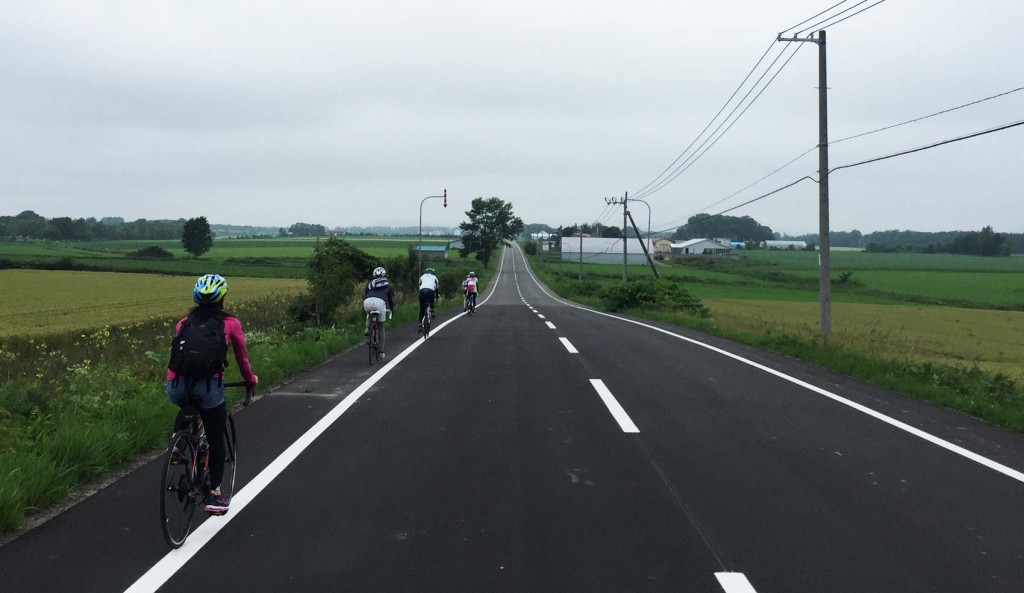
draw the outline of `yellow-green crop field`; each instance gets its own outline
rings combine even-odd
[[[971,365],[976,363],[982,369],[1000,372],[1024,382],[1024,312],[970,309],[932,306],[888,305],[832,302],[832,341],[851,345],[880,355],[924,361]],[[811,337],[819,335],[819,304],[815,302],[775,301],[736,299],[705,299],[703,303],[711,309],[715,323],[733,330],[758,334],[773,333],[788,333]]]
[[[48,334],[183,315],[192,306],[191,293],[195,277],[102,272],[24,270],[0,270],[0,336]],[[294,294],[306,289],[306,281],[300,279],[235,277],[230,279],[226,307],[230,311],[232,302],[240,302],[271,294]]]

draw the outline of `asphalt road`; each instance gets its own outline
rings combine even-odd
[[[0,548],[0,591],[177,591],[198,587],[223,591],[555,591],[771,593],[1024,591],[1024,437],[794,360],[670,326],[598,313],[559,300],[533,278],[518,251],[510,249],[474,316],[442,314],[428,340],[417,339],[414,326],[389,332],[389,364],[369,367],[364,348],[355,348],[238,412],[240,490],[227,517],[207,519],[179,551],[168,552],[158,525],[158,463],[148,463],[58,516]]]

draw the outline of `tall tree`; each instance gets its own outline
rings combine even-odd
[[[209,251],[213,243],[213,238],[209,223],[205,216],[189,219],[185,223],[181,240],[184,250],[196,258],[197,258]]]
[[[359,278],[368,277],[375,263],[371,257],[345,240],[332,237],[322,242],[318,240],[314,248],[314,252],[309,264],[308,283],[316,323],[320,326],[329,325],[334,322],[339,306],[343,303],[352,299],[355,285]]]
[[[507,244],[522,232],[524,225],[522,220],[513,214],[511,204],[496,197],[486,198],[478,197],[471,202],[471,210],[466,212],[469,220],[459,224],[463,234],[463,246],[460,250],[460,255],[467,258],[470,253],[475,253],[478,260],[487,268],[494,253],[499,246]]]

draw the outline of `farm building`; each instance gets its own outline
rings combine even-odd
[[[771,240],[761,242],[761,247],[767,249],[791,249],[796,250],[805,249],[807,246],[806,242],[801,240],[792,241],[780,240]]]
[[[604,263],[621,264],[623,260],[623,238],[594,238],[583,236],[582,241],[582,262],[587,263]],[[561,261],[579,262],[581,258],[581,237],[563,237],[561,243]],[[634,237],[629,239],[627,246],[627,265],[647,265],[647,260],[638,239]],[[654,246],[652,240],[645,240],[647,249],[653,257],[653,251]]]
[[[416,251],[422,251],[422,255],[423,259],[448,259],[448,253],[446,245],[431,245],[425,244],[423,245],[414,245],[413,248]]]
[[[671,254],[674,256],[717,255],[731,255],[731,249],[727,244],[723,244],[710,239],[700,238],[671,244]]]

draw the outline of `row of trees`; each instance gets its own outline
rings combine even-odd
[[[970,232],[956,233],[951,242],[947,243],[929,243],[925,245],[890,244],[869,242],[866,247],[866,251],[881,252],[893,252],[904,251],[928,253],[948,253],[983,256],[1009,256],[1013,252],[1011,243],[1006,236],[994,232],[991,226],[986,226],[979,232]]]
[[[762,241],[775,239],[775,235],[770,227],[762,225],[750,216],[736,217],[725,215],[713,215],[702,213],[690,217],[685,225],[679,227],[673,235],[673,240],[685,240],[697,238],[728,238],[732,240],[757,244]]]
[[[14,240],[19,239],[30,239],[60,241],[121,240],[168,240],[181,239],[185,230],[186,219],[168,220],[152,220],[142,219],[126,222],[121,217],[89,218],[79,218],[61,217],[48,219],[28,209],[15,216],[0,216],[0,239]],[[292,224],[288,229],[280,228],[277,234],[283,236],[310,237],[327,236],[329,231],[321,224],[300,223]]]
[[[865,248],[870,251],[886,252],[952,253],[987,256],[1006,255],[1013,253],[1024,253],[1024,234],[1015,233],[995,233],[990,225],[979,231],[959,231],[927,232],[903,230],[889,230],[863,234],[859,230],[830,232],[830,245],[837,247]],[[781,237],[790,240],[800,240],[817,243],[818,234]]]
[[[182,235],[185,219],[171,220],[151,220],[141,219],[125,223],[122,218],[112,217],[99,219],[62,217],[47,219],[29,209],[15,216],[0,216],[0,237],[11,240],[21,238],[60,241],[121,240],[160,240],[179,239]]]

